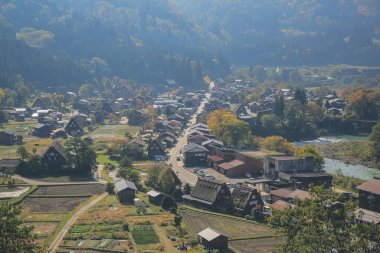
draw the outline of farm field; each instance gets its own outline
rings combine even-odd
[[[126,125],[119,124],[117,125],[102,125],[89,134],[89,136],[90,136],[96,139],[96,138],[107,137],[113,137],[117,136],[122,137],[124,136],[126,132],[128,132],[133,136],[137,134],[137,132],[142,128],[138,126],[134,126]]]
[[[252,239],[242,240],[230,241],[229,244],[235,249],[242,253],[253,253],[251,252],[260,253],[265,253],[270,252],[277,243],[282,243],[280,242],[284,241],[284,237],[273,237],[269,238],[264,238]]]
[[[93,199],[98,195],[104,191],[104,185],[92,184],[90,185],[71,185],[49,186],[40,186],[32,193],[24,198],[18,205],[23,207],[21,217],[25,222],[25,226],[34,225],[34,233],[36,233],[41,244],[49,245],[70,217],[78,210],[89,201]],[[86,195],[89,197],[79,196],[78,195]]]
[[[254,253],[269,252],[273,248],[277,241],[282,240],[273,236],[277,235],[276,234],[275,230],[268,226],[254,223],[244,220],[244,219],[228,217],[216,214],[210,214],[191,210],[182,207],[179,211],[191,231],[195,235],[207,227],[211,227],[229,236],[230,241],[229,244],[232,248],[237,250],[242,253],[247,253],[256,252]],[[252,239],[252,238],[260,237],[256,239]],[[266,238],[259,238],[261,237],[268,237]]]
[[[136,244],[144,245],[145,244],[156,244],[160,242],[159,238],[154,228],[150,222],[146,222],[144,223],[138,223],[134,225],[131,232],[134,240]]]
[[[31,119],[20,122],[14,120],[10,120],[6,123],[4,123],[0,126],[0,130],[6,129],[7,130],[11,130],[19,132],[27,132],[32,129],[33,125],[37,124],[38,123],[37,120]]]
[[[40,138],[32,136],[28,136],[23,138],[23,146],[27,149],[29,153],[32,153],[33,148],[35,148],[35,146],[38,150],[40,147],[44,147],[50,145],[53,141],[52,139],[48,138]],[[16,145],[10,146],[6,146],[0,145],[0,159],[18,158],[17,149],[20,146]]]
[[[231,218],[223,216],[216,214],[208,214],[187,209],[182,209],[178,211],[183,217],[193,234],[196,234],[201,231],[207,228],[207,227],[211,227],[219,231],[224,233],[230,237],[230,239],[245,238],[251,237],[270,236],[275,235],[275,230],[268,226],[259,224],[252,223],[243,219],[235,218]]]
[[[17,186],[13,188],[9,188],[9,187],[4,185],[3,187],[2,184],[0,184],[0,193],[5,192],[11,192],[19,190],[25,188],[25,186]],[[1,182],[1,178],[0,181]]]
[[[24,224],[27,226],[32,226],[34,227],[33,232],[38,235],[48,235],[52,233],[59,223],[60,222],[28,222]]]
[[[36,213],[36,212],[55,213],[63,213],[71,211],[83,202],[84,202],[89,198],[85,197],[60,197],[54,198],[48,197],[50,198],[42,197],[27,197],[19,204],[29,212]]]
[[[55,175],[35,176],[29,178],[31,179],[44,182],[61,183],[81,182],[95,181],[92,174],[84,173],[85,174],[65,175]]]
[[[160,248],[165,252],[177,252],[175,248],[179,243],[179,241],[173,242],[168,239],[168,236],[175,236],[186,242],[191,239],[190,234],[182,227],[174,227],[174,215],[170,213],[162,211],[160,207],[148,204],[147,194],[141,193],[136,196],[143,200],[146,204],[146,212],[141,212],[140,208],[129,205],[124,205],[119,203],[114,195],[108,196],[101,201],[80,217],[65,237],[64,241],[60,247],[72,250],[79,250],[89,243],[94,247],[98,249],[104,249],[99,241],[108,240],[109,244],[105,249],[114,250],[140,252],[160,252]],[[188,252],[198,252],[195,249]]]
[[[63,195],[67,196],[71,195],[73,196],[98,195],[104,192],[104,185],[98,184],[87,184],[85,185],[71,185],[49,186],[41,186],[31,195],[33,196],[48,195]]]

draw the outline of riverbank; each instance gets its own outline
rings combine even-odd
[[[367,134],[361,134],[359,135],[350,135],[328,136],[317,138],[317,139],[293,143],[294,146],[314,145],[318,147],[324,157],[325,165],[323,169],[329,173],[335,174],[340,173],[345,176],[357,178],[364,180],[372,179],[374,176],[380,177],[380,164],[375,162],[372,157]]]
[[[319,146],[319,149],[323,155],[323,156],[327,158],[339,160],[347,164],[358,165],[363,165],[370,168],[380,169],[380,163],[373,158],[372,150],[370,146],[370,142],[366,140],[362,140],[358,141],[335,142],[324,145]]]

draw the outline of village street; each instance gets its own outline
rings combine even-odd
[[[206,97],[201,103],[197,111],[192,117],[189,121],[190,125],[190,126],[185,129],[182,135],[178,139],[176,145],[171,149],[168,163],[171,165],[173,170],[177,175],[183,184],[187,183],[193,186],[196,184],[197,180],[197,175],[184,168],[184,165],[182,161],[177,161],[177,156],[180,155],[180,151],[187,143],[187,137],[190,131],[191,126],[195,124],[197,116],[202,112],[203,112],[205,105],[208,101],[210,97],[211,93],[206,93]]]

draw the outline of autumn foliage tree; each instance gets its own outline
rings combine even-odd
[[[376,110],[376,108],[372,102],[369,98],[368,94],[365,91],[361,90],[355,92],[349,97],[348,101],[348,105],[346,109],[346,113],[349,114],[353,114],[358,117],[356,118],[363,119],[376,119],[378,116]]]
[[[230,111],[222,109],[223,110],[216,110],[210,113],[207,120],[210,130],[216,137],[218,139],[224,142],[228,146],[238,146],[253,147],[257,147],[257,143],[254,137],[251,133],[250,126],[245,122],[240,120]]]
[[[270,137],[263,138],[261,141],[261,148],[265,149],[269,151],[284,152],[289,152],[292,150],[292,146],[291,145],[286,139],[280,136],[268,136]]]
[[[322,170],[324,166],[324,161],[323,157],[315,146],[304,146],[300,147],[297,147],[293,148],[293,152],[294,154],[297,158],[301,158],[307,156],[311,156],[313,157],[313,161],[314,169],[318,171]]]

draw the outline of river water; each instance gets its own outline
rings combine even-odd
[[[324,168],[326,172],[332,173],[336,173],[337,171],[341,171],[343,175],[350,176],[366,180],[370,179],[376,176],[380,178],[380,170],[372,168],[367,167],[362,165],[356,165],[346,164],[342,161],[333,159],[325,158],[325,166]],[[342,135],[338,136],[321,137],[317,139],[308,141],[296,142],[292,143],[296,146],[313,145],[324,145],[335,142],[343,142],[360,140],[364,140],[368,139],[368,135]]]

